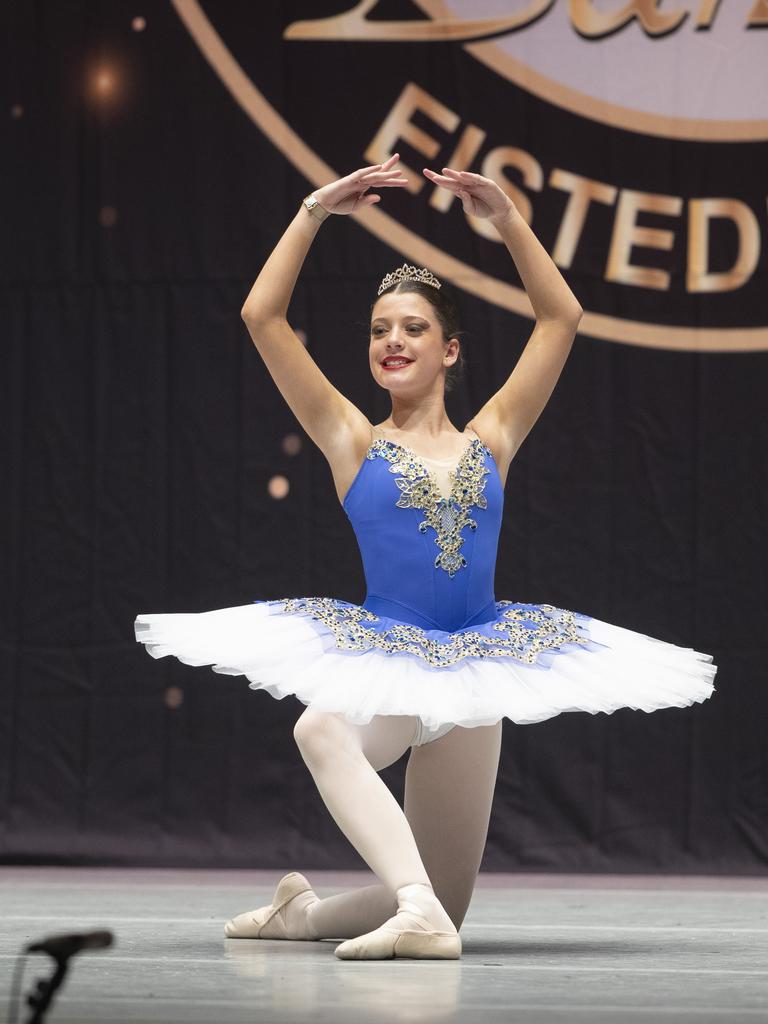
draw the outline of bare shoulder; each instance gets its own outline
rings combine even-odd
[[[330,467],[338,499],[342,503],[366,455],[372,439],[372,424],[360,411],[353,407],[344,418],[339,420],[337,428],[326,441],[322,449]]]
[[[502,483],[505,484],[510,465],[518,448],[509,436],[502,429],[490,410],[484,408],[468,422],[465,429],[470,429],[477,435],[485,446],[491,451],[499,473]]]

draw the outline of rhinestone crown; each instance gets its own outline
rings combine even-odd
[[[414,280],[432,286],[439,290],[441,286],[441,282],[425,267],[419,268],[404,263],[402,267],[386,275],[383,279],[379,287],[378,292],[379,296],[388,288],[404,280]]]

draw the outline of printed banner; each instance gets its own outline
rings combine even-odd
[[[392,5],[370,0],[350,6],[310,4],[314,16],[282,21],[276,9],[260,9],[248,23],[225,5],[173,0],[179,15],[221,80],[253,122],[315,187],[358,165],[382,162],[397,150],[410,185],[401,196],[387,196],[386,209],[366,209],[358,221],[405,256],[488,301],[526,316],[533,312],[499,237],[490,224],[464,214],[454,197],[426,182],[420,167],[445,165],[479,172],[498,181],[536,232],[585,308],[580,332],[604,340],[665,349],[735,352],[768,348],[766,289],[768,69],[768,0],[697,0],[672,6],[657,0],[615,2],[535,0],[423,0],[405,7],[409,17],[391,17]]]

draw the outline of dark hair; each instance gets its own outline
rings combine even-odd
[[[416,280],[404,280],[391,286],[381,293],[372,304],[370,313],[371,317],[376,303],[384,295],[413,292],[423,297],[432,305],[446,341],[456,337],[460,342],[465,333],[460,327],[460,314],[457,302],[450,289],[446,291],[446,286],[443,282],[440,289]],[[447,368],[445,379],[445,392],[451,391],[464,377],[466,362],[463,350],[463,344],[460,344],[459,353],[455,362]]]

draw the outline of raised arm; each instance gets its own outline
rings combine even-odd
[[[340,451],[348,448],[357,434],[368,430],[367,418],[334,387],[318,367],[287,322],[287,311],[298,276],[312,242],[322,223],[302,205],[264,265],[242,307],[241,314],[251,337],[278,388],[303,428],[331,462]],[[323,211],[334,214],[348,214],[358,208],[378,202],[380,198],[376,193],[365,194],[368,189],[406,184],[406,179],[391,168],[398,158],[397,153],[384,164],[366,167],[313,192]]]
[[[499,232],[512,257],[532,305],[536,319],[535,327],[511,374],[503,385],[472,419],[471,423],[480,437],[498,454],[498,461],[504,465],[504,471],[543,410],[553,391],[570,352],[583,311],[555,264],[512,202],[494,181],[477,174],[444,168],[442,176],[425,168],[424,173],[431,181],[452,191],[461,199],[465,212],[489,219]]]

